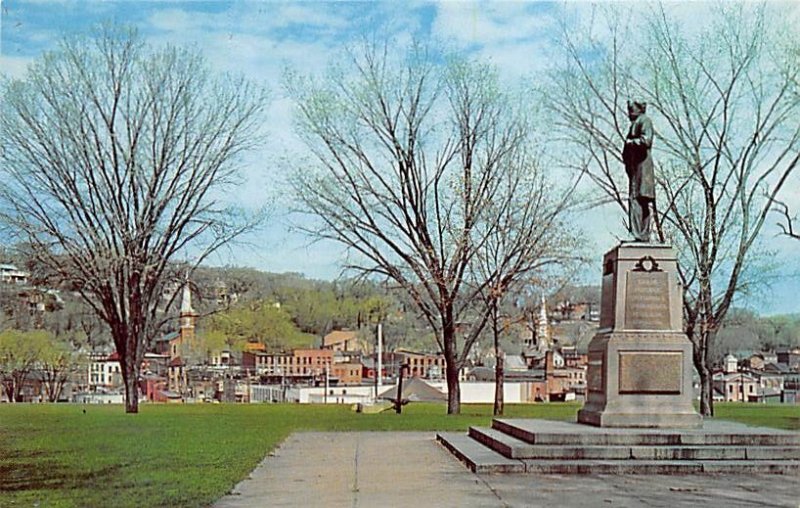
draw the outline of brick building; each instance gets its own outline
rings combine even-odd
[[[409,377],[436,378],[445,378],[446,372],[446,368],[444,356],[440,354],[433,354],[417,352],[402,349],[398,349],[393,354],[393,363],[400,365],[408,365],[410,369],[406,372]]]

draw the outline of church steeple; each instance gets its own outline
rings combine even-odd
[[[197,315],[192,306],[191,299],[191,289],[187,281],[183,288],[180,315],[180,329],[181,341],[185,343],[194,341],[195,331],[195,323]]]
[[[191,302],[191,290],[188,283],[184,285],[183,290],[181,308],[181,316],[190,314],[194,314]]]
[[[536,336],[537,342],[537,350],[544,351],[550,349],[550,336],[545,297],[542,292],[541,299],[541,306],[537,326]]]

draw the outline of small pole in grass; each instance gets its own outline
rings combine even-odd
[[[409,368],[409,364],[401,364],[399,374],[397,391],[395,405],[395,410],[397,414],[401,414],[403,402],[402,397],[403,378],[405,369]]]

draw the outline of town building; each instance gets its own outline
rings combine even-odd
[[[742,372],[722,372],[714,374],[713,379],[714,388],[721,393],[724,401],[729,402],[739,402],[756,401],[758,391],[759,381],[755,376]]]
[[[800,347],[781,347],[776,350],[777,363],[781,363],[787,365],[789,369],[797,371],[800,370]]]
[[[261,375],[274,380],[278,380],[282,383],[312,383],[316,380],[324,380],[326,374],[331,378],[334,355],[333,349],[295,349],[288,353],[268,353],[257,351],[245,351],[242,355],[242,367],[245,372]]]
[[[360,385],[362,382],[362,366],[360,362],[343,362],[339,363],[333,363],[331,367],[331,376],[338,380],[338,385]]]
[[[2,263],[4,264],[0,264],[0,283],[15,285],[24,285],[28,284],[30,274],[29,273],[18,269],[15,265]]]
[[[120,361],[120,355],[115,351],[110,354],[92,354],[89,356],[88,369],[88,382],[87,391],[91,392],[95,392],[99,391],[106,392],[119,389],[123,386]]]
[[[349,330],[334,330],[323,337],[323,341],[322,348],[341,352],[348,351],[364,353],[369,352],[369,348],[365,341],[359,335],[357,331]]]
[[[377,371],[376,358],[370,357],[362,357],[361,361],[362,371],[362,380],[368,380],[375,381]],[[381,368],[381,380],[387,380],[389,361],[390,356],[391,358],[391,353],[384,353],[383,358],[383,362]]]
[[[405,349],[396,349],[392,355],[392,363],[399,365],[407,365],[408,369],[405,375],[409,377],[420,377],[430,379],[442,379],[446,377],[446,364],[443,354],[432,354],[412,351]]]
[[[515,384],[521,391],[519,402],[543,402],[572,400],[585,394],[586,380],[586,364],[576,364],[567,367],[558,351],[545,351],[541,358],[541,362],[531,368],[527,364],[527,358],[510,355],[506,357],[504,369],[504,384]],[[472,368],[465,378],[469,382],[490,382],[495,380],[495,369],[491,367],[480,366]]]
[[[578,351],[577,347],[573,346],[563,346],[560,350],[561,357],[563,357],[564,365],[571,368],[578,367],[585,369],[588,364],[588,354],[584,352],[582,353]]]

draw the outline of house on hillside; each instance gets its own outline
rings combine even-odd
[[[236,364],[235,357],[232,350],[228,347],[225,347],[211,351],[209,357],[209,365],[216,369],[228,369]]]
[[[363,353],[367,353],[369,349],[364,342],[358,335],[358,331],[348,330],[334,330],[323,337],[322,349],[326,349],[334,351],[357,351]]]
[[[758,352],[753,354],[744,360],[744,366],[749,369],[759,371],[763,370],[767,366],[765,365],[778,363],[777,354],[770,352]]]
[[[787,365],[792,370],[800,370],[800,347],[781,347],[776,350],[777,363],[781,363]]]
[[[15,285],[27,285],[30,274],[29,273],[18,269],[15,265],[3,263],[4,264],[0,264],[0,283]]]

